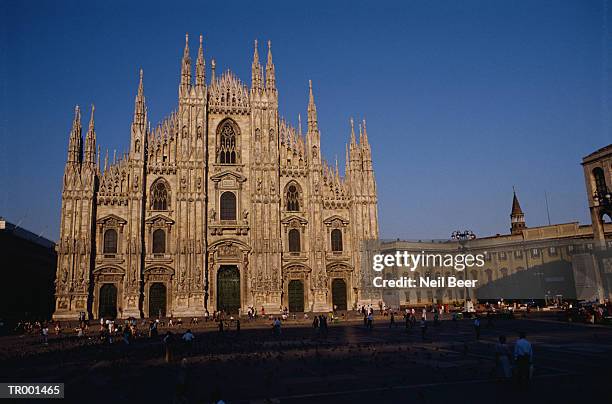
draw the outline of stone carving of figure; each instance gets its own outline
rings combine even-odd
[[[216,217],[216,212],[214,208],[212,208],[209,213],[210,219],[212,221],[214,221]]]
[[[248,224],[248,216],[249,212],[247,210],[243,210],[243,219],[246,224]]]

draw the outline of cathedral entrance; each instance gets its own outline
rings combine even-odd
[[[337,310],[347,310],[347,290],[346,283],[344,279],[337,278],[332,280],[332,301],[333,307]]]
[[[117,289],[115,285],[111,283],[106,283],[101,286],[100,290],[99,305],[99,318],[116,318],[117,314]]]
[[[149,291],[149,317],[155,317],[157,316],[162,317],[166,317],[166,302],[167,298],[166,287],[163,283],[156,282],[151,285]]]
[[[237,265],[222,265],[217,274],[217,310],[223,311],[227,313],[238,313],[240,306],[240,274]]]
[[[288,308],[290,313],[300,312],[304,312],[304,283],[300,280],[291,280],[288,284],[288,296],[289,304]]]

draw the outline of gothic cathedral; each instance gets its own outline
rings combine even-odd
[[[55,319],[74,319],[84,312],[95,318],[107,317],[201,316],[206,311],[222,310],[228,313],[245,313],[248,306],[274,314],[286,306],[290,312],[339,310],[350,309],[362,300],[360,253],[363,241],[379,237],[376,187],[365,121],[359,124],[358,142],[352,122],[344,175],[340,176],[337,162],[332,167],[321,157],[321,138],[311,83],[309,93],[306,134],[302,134],[301,121],[296,129],[279,116],[275,72],[269,43],[265,69],[260,63],[255,41],[250,89],[229,71],[216,78],[214,59],[211,63],[211,77],[208,83],[201,36],[193,81],[188,36],[181,63],[178,108],[153,129],[147,119],[142,69],[137,92],[128,153],[100,163],[100,152],[96,145],[93,106],[84,144],[81,133],[81,113],[77,106],[72,126],[63,183],[60,239],[58,246]]]

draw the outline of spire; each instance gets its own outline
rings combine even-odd
[[[180,90],[183,94],[187,94],[191,83],[191,60],[189,54],[189,41],[188,43],[189,37],[186,33],[185,40],[185,45],[184,52],[182,60],[181,69],[181,75]]]
[[[516,195],[516,193],[513,186],[513,198],[511,216],[523,215],[524,214],[522,210],[518,199]]]
[[[526,228],[526,222],[525,224],[524,214],[521,208],[513,186],[513,195],[512,208],[510,217],[511,219],[511,234],[515,235],[517,234],[521,234],[522,230]]]
[[[369,148],[369,144],[367,135],[366,122],[365,117],[362,121],[363,129],[363,146]],[[360,142],[361,144],[361,141]]]
[[[88,131],[86,136],[85,145],[85,152],[84,163],[93,165],[95,164],[96,142],[95,126],[94,121],[94,116],[95,106],[92,104],[91,114]]]
[[[266,69],[266,89],[274,91],[276,89],[275,84],[275,68],[273,62],[271,48],[271,41],[268,41],[268,49]]]
[[[69,140],[68,153],[68,163],[74,163],[79,164],[81,161],[82,141],[82,137],[81,132],[82,131],[80,109],[77,104],[75,107],[75,113]]]
[[[203,52],[203,37],[201,34],[199,38],[200,39],[200,43],[197,60],[196,67],[196,86],[200,88],[205,87],[205,62]]]
[[[214,83],[215,79],[216,79],[215,74],[216,64],[215,59],[212,59],[211,62],[211,84]]]
[[[357,145],[355,136],[354,125],[354,121],[352,117],[350,118],[351,132],[350,145],[351,149],[356,147]]]
[[[262,77],[261,66],[259,62],[258,47],[258,42],[255,38],[254,45],[254,50],[252,66],[252,88],[260,90],[262,87]]]
[[[349,158],[349,152],[348,145],[345,144],[345,177],[348,177],[349,169],[350,171]]]
[[[144,129],[146,121],[146,110],[144,93],[143,80],[143,69],[140,69],[139,74],[139,83],[137,93],[135,100],[135,106],[133,122],[134,125],[138,125]]]
[[[318,132],[317,112],[313,94],[312,86],[312,82],[313,81],[309,80],[309,92],[308,115],[308,132]]]
[[[302,134],[302,128],[301,115],[302,114],[298,113],[298,132],[301,137]]]

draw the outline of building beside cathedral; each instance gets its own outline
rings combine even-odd
[[[352,122],[344,172],[326,162],[321,155],[321,137],[312,87],[310,83],[305,134],[300,121],[296,129],[279,116],[275,71],[269,41],[266,65],[261,66],[255,41],[250,87],[228,71],[216,77],[214,59],[211,63],[211,77],[208,81],[201,37],[193,76],[188,37],[181,62],[177,109],[152,128],[148,120],[142,70],[137,92],[128,152],[102,164],[95,131],[93,106],[84,142],[82,138],[81,113],[77,106],[72,126],[63,183],[60,239],[58,245],[55,319],[75,319],[84,311],[95,317],[200,316],[206,311],[244,312],[249,305],[274,313],[287,306],[291,312],[350,308],[360,301],[360,248],[363,240],[378,238],[378,219],[376,185],[365,121],[358,125],[358,139]]]
[[[426,277],[434,279],[453,276],[462,279],[477,280],[477,287],[469,288],[437,287],[395,290],[370,287],[372,276],[362,269],[366,276],[362,285],[362,294],[373,302],[381,300],[392,306],[406,306],[459,303],[466,301],[498,301],[502,300],[550,302],[567,300],[604,301],[612,299],[612,223],[604,223],[602,217],[610,212],[607,186],[610,182],[610,169],[604,177],[602,166],[609,167],[609,159],[612,148],[608,145],[605,159],[600,158],[601,150],[584,159],[591,166],[584,172],[591,211],[596,210],[593,216],[594,224],[584,225],[574,222],[528,227],[518,197],[514,192],[511,206],[509,233],[485,237],[445,240],[394,241],[390,242],[371,243],[366,255],[375,253],[394,254],[398,251],[414,254],[482,254],[485,263],[482,268],[473,267],[459,272],[443,266],[421,267],[412,272],[402,267],[391,267],[386,273],[386,278],[395,279],[401,276],[415,278]],[[604,201],[593,201],[600,194]]]

